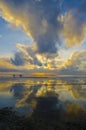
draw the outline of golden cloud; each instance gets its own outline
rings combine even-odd
[[[78,51],[73,53],[71,57],[65,62],[64,63],[63,67],[60,68],[66,70],[73,72],[74,71],[79,71],[86,72],[85,70],[86,68],[86,50],[82,50],[84,51]]]
[[[71,47],[75,45],[78,45],[82,43],[84,38],[85,38],[86,34],[86,24],[83,24],[70,13],[69,13],[65,15],[64,20],[64,25],[63,32],[62,32],[64,37],[66,41],[66,46]]]

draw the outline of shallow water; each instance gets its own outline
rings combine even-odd
[[[11,78],[0,79],[0,108],[8,107],[12,107],[13,109],[17,111],[22,115],[28,115],[32,114],[34,110],[41,112],[50,112],[58,110],[63,111],[67,111],[65,112],[77,114],[81,112],[82,111],[86,111],[86,78],[82,78],[78,77],[74,78],[69,77],[61,77],[63,78],[58,78],[54,79],[50,78]]]

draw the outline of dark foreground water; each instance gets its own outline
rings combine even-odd
[[[9,78],[4,79],[0,79],[0,109],[7,108],[5,107],[12,108],[13,111],[17,111],[18,113],[18,115],[25,116],[26,118],[33,117],[33,120],[38,120],[38,127],[35,128],[41,130],[44,125],[44,124],[48,124],[49,128],[43,128],[43,130],[47,129],[56,130],[59,128],[59,130],[68,128],[74,130],[78,129],[76,130],[82,129],[82,130],[86,129],[86,78],[74,77],[76,78],[70,77],[61,77],[63,78],[58,78],[54,79],[50,78],[25,78],[13,78],[9,79]],[[64,126],[65,123],[71,126]],[[42,126],[39,125],[42,121]],[[37,121],[36,124],[37,126]],[[58,123],[58,128],[57,126]],[[63,128],[62,127],[63,124]]]

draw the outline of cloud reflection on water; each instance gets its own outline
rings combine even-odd
[[[64,79],[55,79],[57,80],[51,79],[31,79],[19,80],[15,80],[1,81],[0,84],[0,108],[5,107],[14,107],[15,105],[16,110],[25,112],[23,111],[25,110],[28,114],[28,112],[32,112],[35,108],[39,109],[41,111],[45,110],[48,111],[52,109],[53,110],[57,109],[61,110],[65,110],[69,113],[73,113],[72,112],[76,113],[79,111],[85,111],[86,107],[86,79],[84,78],[74,78],[76,79],[71,78],[67,79],[63,78]],[[4,106],[2,102],[2,101],[4,101]]]

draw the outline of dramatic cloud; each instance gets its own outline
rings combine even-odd
[[[68,0],[17,0],[0,0],[0,16],[14,27],[19,28],[21,28],[26,34],[32,38],[32,46],[26,46],[21,44],[17,44],[18,51],[16,51],[12,58],[9,60],[10,64],[16,67],[22,68],[23,67],[26,69],[42,68],[43,69],[57,69],[57,71],[60,67],[62,68],[63,63],[63,59],[62,59],[61,55],[59,60],[59,50],[66,45],[67,47],[71,47],[77,45],[77,46],[81,44],[86,36],[86,10],[85,8],[86,4],[86,0],[81,0],[83,1],[79,2],[76,0],[76,2],[71,0],[71,2]],[[77,71],[82,70],[82,71],[86,68],[86,64],[83,58],[86,55],[85,51],[80,52],[74,53],[70,60],[68,60],[63,68],[66,72],[67,68],[69,72],[71,70]],[[80,58],[82,54],[84,56]]]
[[[14,26],[21,27],[26,33],[27,34],[31,36],[36,43],[37,45],[37,51],[40,53],[56,53],[58,49],[57,49],[59,44],[61,44],[60,39],[61,36],[59,35],[63,34],[64,37],[68,46],[72,46],[81,43],[86,35],[86,21],[85,17],[86,16],[85,11],[86,13],[85,5],[86,7],[86,1],[83,0],[79,5],[78,2],[72,2],[69,5],[70,2],[66,1],[63,1],[66,7],[67,6],[68,6],[67,10],[66,8],[63,14],[63,10],[61,6],[62,0],[48,0],[50,1],[42,0],[24,0],[20,1],[14,0],[0,0],[0,3],[1,15],[5,20],[9,22]],[[78,7],[74,8],[74,3],[76,4],[77,3]],[[82,13],[85,15],[84,17],[83,15],[82,17]],[[67,11],[68,9],[68,13]]]
[[[56,53],[58,49],[57,50],[57,45],[59,45],[60,41],[59,34],[60,29],[61,31],[62,25],[60,21],[59,23],[58,17],[59,17],[61,12],[60,5],[61,0],[48,0],[50,1],[44,0],[39,0],[41,1],[35,0],[21,0],[23,1],[17,0],[0,0],[0,3],[1,15],[5,20],[18,27],[20,27],[29,35],[30,35],[37,44],[37,51],[40,53]]]
[[[48,54],[46,58],[45,55],[37,54],[35,50],[35,48],[33,48],[30,46],[26,46],[18,43],[16,46],[17,46],[18,50],[10,60],[10,62],[14,65],[19,67],[20,66],[24,66],[28,64],[34,66],[34,68],[50,69],[58,69],[60,64],[61,66],[63,63],[63,61],[62,60],[58,58],[54,58],[54,55],[51,56],[53,57],[49,57],[49,55]]]
[[[40,71],[53,70],[56,70],[54,71],[55,73],[57,69],[58,74],[59,73],[66,74],[66,73],[70,74],[68,73],[72,73],[72,74],[76,72],[76,73],[80,72],[78,73],[84,72],[82,73],[86,73],[86,52],[85,50],[81,51],[74,52],[70,58],[66,61],[63,61],[59,59],[47,60],[47,62],[43,63],[44,62],[40,60],[40,62],[38,57],[31,57],[31,55],[27,54],[28,53],[27,49],[29,47],[25,47],[27,48],[25,49],[22,51],[20,51],[16,52],[14,58],[9,59],[1,58],[0,59],[0,71],[19,71],[23,70],[21,71],[32,70],[37,71],[40,67]],[[21,46],[21,48],[24,48],[25,46],[18,44],[18,46]],[[26,53],[23,53],[25,52],[26,50]]]

